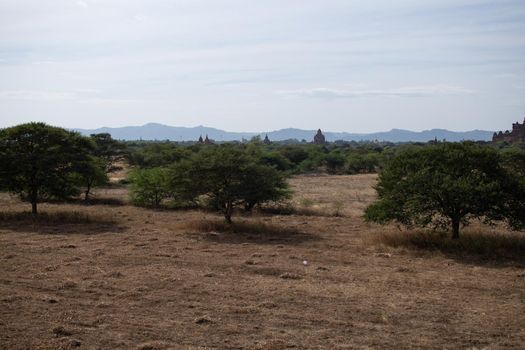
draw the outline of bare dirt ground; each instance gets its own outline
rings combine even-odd
[[[326,213],[337,210],[340,216],[259,215],[233,219],[249,222],[260,222],[279,227],[283,231],[258,235],[209,232],[197,232],[190,223],[202,220],[220,220],[220,216],[204,212],[190,211],[149,210],[123,205],[42,204],[41,212],[76,211],[89,214],[92,222],[59,224],[0,221],[0,348],[5,349],[296,349],[370,349],[380,348],[465,349],[525,349],[525,263],[523,259],[488,261],[474,257],[392,248],[370,243],[369,237],[394,227],[385,228],[365,223],[361,218],[362,210],[374,197],[375,175],[339,176],[299,177],[292,179],[296,202]],[[0,212],[29,210],[29,206],[3,194],[0,198]],[[97,190],[97,196],[125,199],[126,189]]]

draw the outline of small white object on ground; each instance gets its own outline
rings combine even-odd
[[[308,265],[308,261],[307,260],[303,260],[303,265],[307,266]]]

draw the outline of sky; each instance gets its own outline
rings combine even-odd
[[[39,121],[70,128],[117,127],[155,122],[175,126],[210,126],[232,131],[264,131],[290,127],[334,131],[361,132],[385,131],[393,128],[415,130],[441,128],[460,131],[477,129],[488,130],[510,129],[512,123],[525,118],[525,0],[513,0],[218,0],[0,0],[0,128],[30,121]]]

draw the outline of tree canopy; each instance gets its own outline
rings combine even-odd
[[[525,191],[523,179],[519,172],[511,172],[503,164],[501,155],[494,149],[469,142],[462,143],[447,143],[407,150],[398,155],[380,174],[377,187],[378,201],[367,208],[365,212],[365,220],[383,223],[396,221],[407,226],[413,225],[442,227],[447,226],[452,228],[453,238],[459,238],[460,224],[467,225],[472,218],[479,218],[488,223],[495,221],[505,221],[512,229],[524,228],[525,212]]]
[[[31,202],[33,214],[37,214],[37,202],[50,197],[63,198],[79,193],[78,182],[75,178],[79,169],[90,162],[90,154],[94,147],[92,141],[74,132],[67,131],[61,128],[50,126],[43,123],[28,123],[0,130],[0,188],[20,195],[21,199]]]
[[[85,162],[78,168],[79,180],[84,188],[84,192],[85,200],[88,200],[92,187],[107,184],[109,180],[108,174],[119,170],[123,167],[117,165],[117,162],[123,160],[126,155],[126,144],[117,140],[113,139],[109,133],[99,133],[97,134],[91,134],[90,137],[94,147],[90,151],[90,156],[89,161]]]
[[[126,144],[117,140],[113,139],[109,133],[99,133],[97,134],[91,134],[90,137],[93,141],[95,146],[93,151],[93,155],[98,158],[103,162],[104,168],[106,174],[122,169],[116,165],[116,162],[123,159],[126,154]]]
[[[257,158],[249,155],[245,150],[227,145],[217,147],[207,148],[185,160],[181,161],[172,167],[171,183],[174,195],[187,200],[192,200],[200,196],[205,196],[223,212],[226,221],[230,223],[234,207],[244,205],[246,209],[251,209],[255,204],[270,201],[278,200],[288,195],[288,190],[284,175],[273,167],[264,164]]]

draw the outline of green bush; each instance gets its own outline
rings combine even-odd
[[[165,199],[171,197],[171,193],[169,189],[169,183],[168,170],[164,168],[153,168],[149,169],[134,170],[129,176],[129,180],[131,184],[130,189],[130,197],[131,201],[134,205],[148,207],[159,207]]]
[[[364,173],[371,173],[376,172],[379,167],[380,163],[380,157],[378,153],[366,153],[362,154],[354,152],[347,157],[346,162],[346,168],[347,172],[351,174]]]
[[[342,172],[343,169],[345,164],[345,159],[344,157],[339,150],[334,150],[325,156],[325,160],[324,161],[326,165],[327,172],[331,174],[336,174]]]

